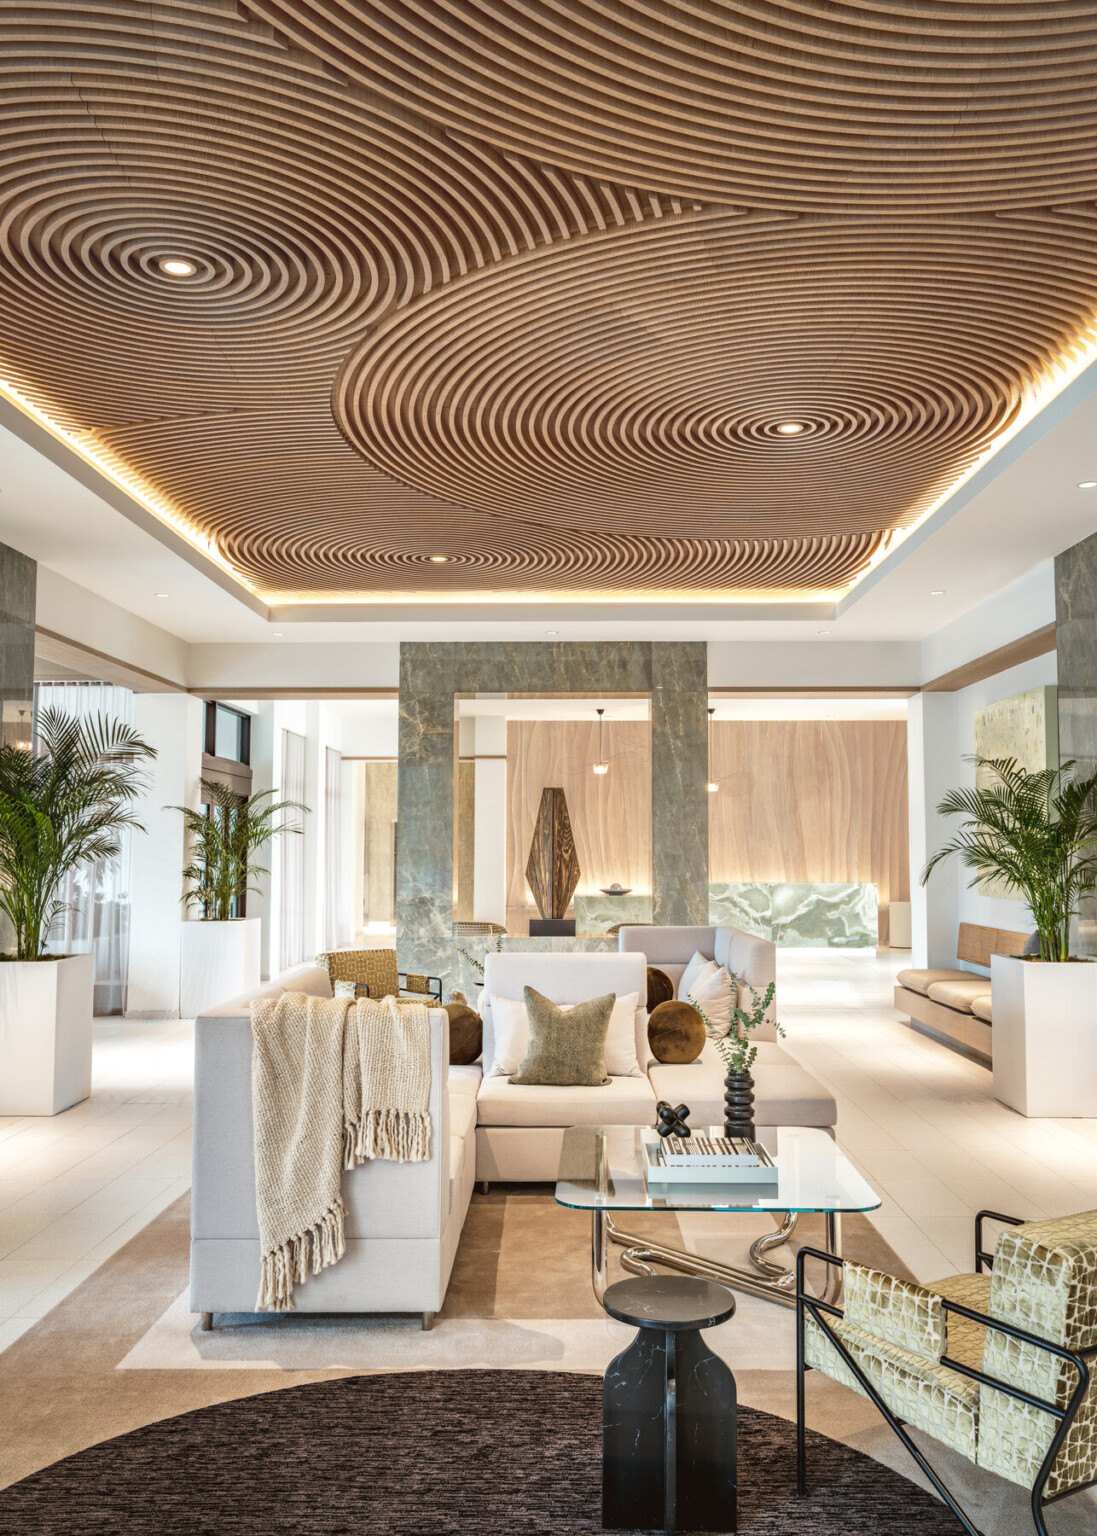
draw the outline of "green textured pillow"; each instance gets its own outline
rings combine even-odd
[[[612,994],[580,1003],[565,1011],[529,986],[524,988],[524,1002],[530,1030],[529,1045],[516,1073],[508,1079],[516,1085],[603,1086],[610,1082],[605,1063],[605,1046],[615,998]]]

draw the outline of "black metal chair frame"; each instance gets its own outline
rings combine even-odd
[[[946,1316],[946,1346],[939,1363],[965,1377],[994,1388],[1052,1416],[1059,1424],[1030,1491],[1031,1514],[1038,1536],[1049,1536],[1042,1508],[1097,1484],[1097,1478],[1046,1499],[1043,1492],[1061,1449],[1082,1405],[1091,1378],[1087,1358],[1097,1355],[1097,1344],[1073,1352],[1025,1331],[942,1297],[941,1304]],[[969,1536],[982,1536],[908,1433],[904,1422],[894,1414],[826,1318],[844,1316],[842,1308],[822,1300],[805,1288],[805,1265],[808,1257],[839,1268],[845,1262],[831,1253],[802,1247],[797,1257],[797,1494],[806,1498],[805,1375],[810,1368],[805,1359],[805,1321],[809,1314],[833,1344],[863,1390]],[[947,1317],[950,1312],[1058,1357],[1076,1372],[1077,1379],[1065,1409],[952,1359],[947,1352]],[[983,1225],[986,1219],[1008,1225],[1024,1225],[1023,1219],[982,1210],[975,1219],[975,1257],[977,1274],[993,1267],[993,1255],[984,1248]]]
[[[398,981],[405,990],[403,1000],[414,1000],[421,997],[432,997],[440,1004],[442,1000],[442,982],[440,978],[433,976],[426,976],[429,988],[428,992],[420,993],[407,991],[407,978],[409,973],[403,972],[398,972]],[[355,982],[356,996],[365,995],[367,998],[371,996],[369,984],[365,982]]]

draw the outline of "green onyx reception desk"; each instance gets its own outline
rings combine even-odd
[[[824,948],[875,948],[878,943],[878,887],[873,883],[740,883],[722,882],[709,885],[709,923],[728,925],[770,940],[781,947]]]

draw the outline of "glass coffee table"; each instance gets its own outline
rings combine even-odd
[[[638,1126],[575,1126],[564,1132],[555,1198],[562,1205],[592,1212],[592,1284],[600,1303],[608,1282],[608,1243],[622,1246],[622,1267],[632,1274],[656,1275],[655,1265],[704,1278],[791,1307],[795,1306],[795,1271],[766,1257],[767,1252],[787,1242],[801,1213],[823,1213],[826,1219],[826,1250],[841,1256],[841,1215],[878,1209],[882,1200],[855,1169],[828,1133],[820,1129],[789,1127],[760,1133],[758,1138],[775,1162],[775,1180],[766,1185],[704,1184],[649,1188],[644,1171],[646,1156],[640,1136],[651,1129]],[[751,1269],[728,1265],[623,1231],[613,1220],[616,1213],[629,1211],[708,1211],[780,1215],[779,1224],[750,1245]],[[828,1265],[823,1299],[836,1300],[841,1284],[841,1268]],[[694,1128],[699,1135],[723,1136],[722,1127]]]

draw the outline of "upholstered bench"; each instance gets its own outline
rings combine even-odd
[[[992,1055],[991,1031],[992,1017],[990,978],[967,970],[936,968],[908,968],[899,972],[894,993],[894,1008],[930,1031],[960,1045],[989,1062]],[[991,955],[1020,955],[1027,941],[1026,934],[960,923],[957,951],[957,959],[989,969]]]

